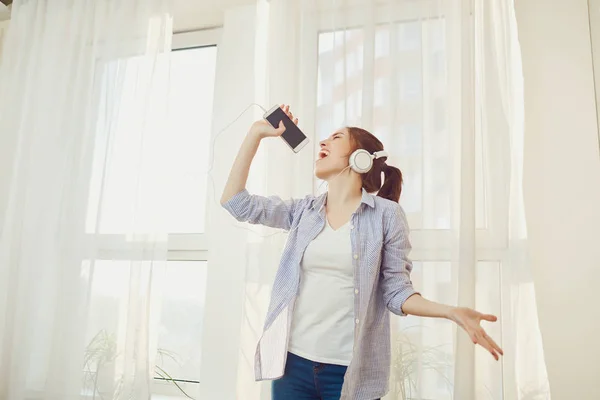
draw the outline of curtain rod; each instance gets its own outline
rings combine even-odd
[[[173,34],[182,34],[189,33],[206,31],[223,28],[223,26],[221,25],[216,25],[214,26],[209,26],[198,28],[187,29],[179,30],[175,30],[174,29]]]

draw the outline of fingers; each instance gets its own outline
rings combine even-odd
[[[471,341],[475,344],[479,343],[478,342],[476,335],[473,333],[469,333],[469,335],[471,339]]]
[[[278,128],[275,130],[275,134],[279,136],[279,135],[283,134],[283,133],[285,130],[286,129],[284,124],[282,120],[281,122],[280,120]]]
[[[485,341],[489,344],[493,351],[493,356],[495,352],[500,354],[504,356],[503,351],[497,343],[482,329],[481,330],[481,335]],[[491,322],[495,322],[497,321],[497,317],[495,315],[487,314],[481,314],[481,319],[484,320]],[[497,355],[495,355],[495,358],[498,359]]]
[[[497,343],[484,331],[483,334],[485,339],[489,342],[493,349],[501,355],[504,355],[503,351]]]
[[[280,107],[286,114],[292,122],[293,121],[297,126],[298,122],[298,118],[294,118],[293,114],[290,110],[290,106],[289,105],[281,104]]]
[[[481,319],[492,322],[496,322],[497,321],[497,317],[493,315],[489,314],[481,314]]]
[[[493,339],[486,334],[485,330],[480,325],[480,321],[483,320],[493,322],[497,321],[497,317],[490,314],[482,314],[474,310],[468,309],[460,309],[461,313],[455,314],[458,316],[455,320],[468,334],[474,344],[478,344],[487,350],[493,356],[495,360],[499,360],[499,355],[504,355],[503,351]],[[463,316],[467,316],[463,322],[461,315]]]
[[[486,331],[480,330],[474,333],[475,340],[474,343],[478,344],[486,349],[493,356],[495,360],[499,360],[499,357],[497,351],[492,345],[490,342],[491,338],[489,338],[485,332]]]
[[[475,335],[477,340],[477,344],[478,344],[483,347],[492,354],[493,358],[497,360],[500,358],[489,342],[485,337],[485,334],[480,332],[476,332]]]
[[[280,121],[278,126],[279,127],[275,128],[269,125],[264,127],[263,130],[264,136],[269,137],[274,137],[281,136],[286,129],[284,124],[283,121]]]

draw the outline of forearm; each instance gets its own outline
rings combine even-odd
[[[406,314],[424,317],[442,318],[451,319],[451,314],[455,307],[427,300],[417,293],[407,299],[402,306],[402,311]]]
[[[245,138],[239,150],[231,170],[221,198],[221,204],[225,203],[235,195],[245,189],[251,164],[260,144],[260,136],[253,134],[248,134]]]

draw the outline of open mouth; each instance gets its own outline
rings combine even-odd
[[[320,151],[318,155],[318,160],[321,160],[325,158],[329,155],[329,151],[325,149],[324,149]]]

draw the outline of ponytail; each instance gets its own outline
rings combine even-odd
[[[401,171],[397,168],[383,163],[382,169],[384,176],[384,182],[382,186],[379,190],[377,196],[396,202],[399,202],[400,195],[401,193],[403,180]]]
[[[396,202],[400,202],[399,201],[403,180],[401,171],[397,168],[386,164],[387,157],[383,157],[373,160],[373,166],[371,170],[365,174],[361,174],[362,186],[368,193],[373,193],[378,192],[377,196]],[[384,150],[383,144],[371,133],[361,128],[355,127],[347,127],[353,146],[353,150],[360,149],[364,149],[370,153]],[[385,178],[382,186],[381,176],[382,171]]]

